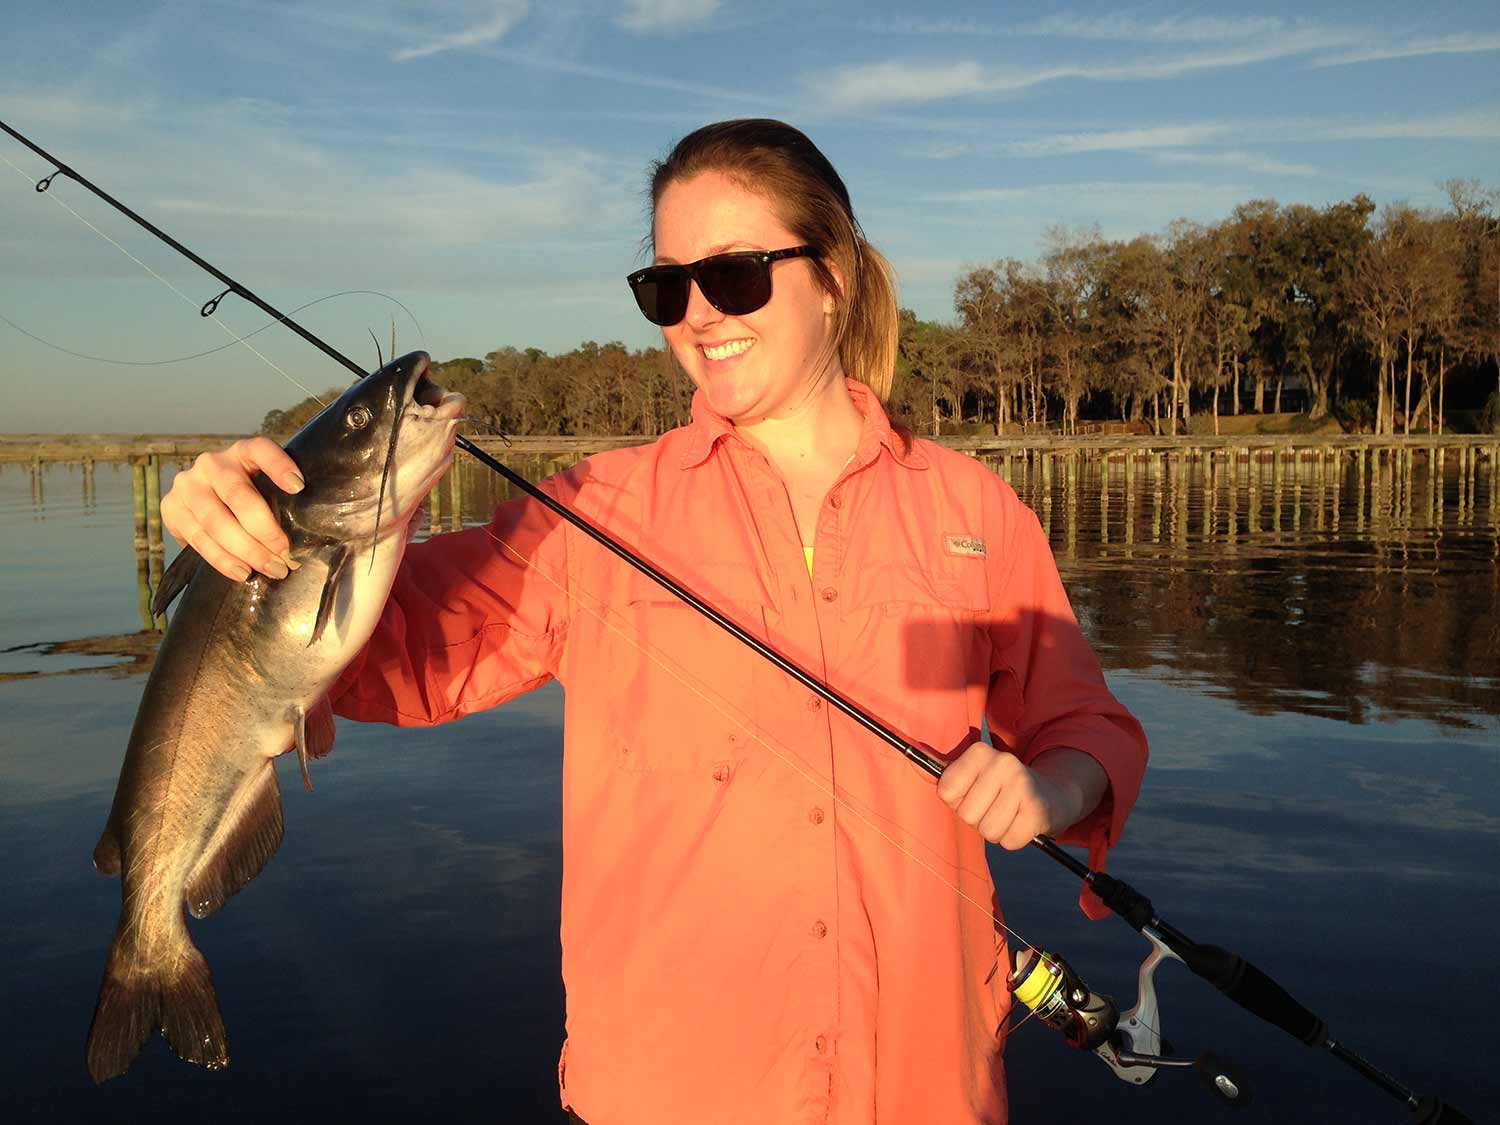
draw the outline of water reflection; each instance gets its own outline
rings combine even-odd
[[[1295,711],[1363,722],[1396,716],[1419,716],[1448,726],[1480,725],[1500,712],[1500,499],[1493,466],[1450,454],[1441,465],[1403,450],[1400,456],[1207,458],[1178,454],[1109,460],[1064,457],[1056,475],[1047,462],[1009,467],[1012,484],[1038,514],[1047,530],[1078,614],[1110,666],[1165,669],[1258,713]]]
[[[1285,709],[1361,722],[1392,716],[1421,716],[1446,725],[1470,725],[1500,712],[1500,498],[1495,464],[1462,451],[1361,451],[1194,456],[1184,449],[1107,457],[996,455],[990,463],[1037,513],[1051,541],[1077,612],[1109,665],[1166,669],[1261,714]],[[154,634],[165,625],[149,611],[166,559],[156,505],[160,468],[154,461],[128,467],[134,514],[133,584],[136,628]],[[476,524],[516,491],[506,480],[462,457],[432,491],[419,537]],[[32,517],[89,520],[99,511],[94,466],[79,466],[81,504],[45,503],[47,470],[29,473]],[[507,456],[506,461],[528,479],[539,479],[576,462],[575,454]],[[63,631],[17,638],[0,629],[0,647],[75,640]]]
[[[1486,954],[1500,900],[1494,857],[1500,842],[1500,587],[1495,478],[1488,464],[1450,460],[1434,473],[1425,457],[1328,461],[1194,459],[1162,453],[1134,460],[1002,459],[998,465],[1046,525],[1076,607],[1119,695],[1145,721],[1154,759],[1135,817],[1110,862],[1189,934],[1235,948],[1265,967],[1379,1063],[1477,1114],[1494,1079],[1479,1044],[1490,1032],[1483,1004],[1433,1005],[1443,981],[1462,980],[1467,995],[1493,994],[1498,977]],[[88,869],[156,634],[142,603],[171,552],[136,551],[132,466],[0,474],[0,650],[0,671],[50,674],[0,685],[8,722],[0,730],[0,891],[8,909],[0,930],[0,1009],[28,1012],[26,1032],[0,1061],[8,1120],[127,1120],[147,1114],[234,1121],[327,1112],[335,1119],[557,1121],[555,1067],[564,1016],[558,969],[560,691],[555,686],[452,726],[419,732],[345,723],[310,796],[286,777],[287,843],[262,877],[196,933],[210,956],[230,1020],[235,1065],[214,1076],[180,1065],[157,1041],[128,1078],[95,1091],[84,1076],[81,1052],[119,892]],[[1184,1054],[1226,1048],[1253,1076],[1258,1102],[1240,1121],[1402,1120],[1400,1108],[1326,1060],[1264,1029],[1177,969],[1160,977],[1167,1030]],[[1095,1105],[1123,1123],[1216,1120],[1217,1108],[1186,1078],[1166,1075],[1149,1095],[1127,1089],[1032,1021],[1008,1047],[1014,1121],[1046,1121]],[[1119,923],[1081,924],[1069,878],[1037,857],[996,853],[991,861],[1010,925],[1066,954],[1095,986],[1129,1002],[1144,944]],[[423,535],[482,521],[511,488],[463,459],[433,493]],[[573,462],[569,457],[509,460],[533,480]],[[115,660],[118,678],[78,670],[98,660]],[[91,641],[44,649],[37,641]]]

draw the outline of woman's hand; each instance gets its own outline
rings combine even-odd
[[[231,580],[245,581],[253,570],[280,580],[299,565],[290,560],[288,540],[267,504],[251,482],[255,471],[261,471],[286,492],[299,492],[305,485],[294,461],[272,440],[263,436],[239,440],[223,451],[201,453],[191,468],[178,474],[160,503],[164,526],[179,542],[194,549],[209,565]]]
[[[1035,835],[1054,835],[1076,824],[1095,809],[1106,792],[1109,779],[1097,761],[1081,751],[1059,747],[1045,752],[1028,768],[1015,754],[997,750],[983,741],[975,741],[947,766],[937,785],[938,796],[966,823],[978,830],[985,839],[1011,851],[1025,847]]]

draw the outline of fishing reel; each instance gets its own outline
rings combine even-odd
[[[1206,1051],[1196,1059],[1171,1057],[1172,1047],[1159,1035],[1160,1017],[1154,982],[1155,971],[1164,959],[1180,960],[1149,928],[1141,930],[1154,947],[1140,968],[1137,1005],[1122,1013],[1110,997],[1092,991],[1063,957],[1030,947],[1020,953],[1006,982],[1013,996],[1045,1024],[1062,1033],[1069,1046],[1094,1052],[1120,1080],[1144,1087],[1164,1068],[1193,1068],[1209,1091],[1228,1106],[1248,1107],[1252,1093],[1242,1073],[1225,1057]]]

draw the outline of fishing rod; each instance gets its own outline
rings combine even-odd
[[[1155,971],[1164,960],[1177,960],[1241,1007],[1310,1046],[1321,1047],[1408,1107],[1418,1125],[1473,1125],[1465,1114],[1432,1095],[1420,1095],[1331,1036],[1325,1022],[1257,967],[1232,951],[1195,941],[1160,917],[1146,896],[1122,880],[1088,867],[1044,834],[1029,843],[1071,872],[1152,946],[1138,973],[1138,1004],[1122,1014],[1110,998],[1093,992],[1063,958],[1039,949],[1026,950],[1007,982],[1016,998],[1075,1047],[1094,1051],[1122,1081],[1143,1085],[1161,1069],[1195,1067],[1211,1092],[1229,1105],[1249,1104],[1249,1087],[1233,1066],[1209,1052],[1192,1061],[1163,1056],[1154,981]],[[941,778],[945,764],[933,748],[910,740],[758,638],[624,544],[459,434],[457,446],[631,567],[700,613],[934,778]],[[0,128],[56,169],[34,185],[37,192],[47,192],[57,175],[68,177],[227,286],[199,309],[202,317],[212,316],[223,298],[234,293],[276,320],[363,380],[368,371],[1,120]]]

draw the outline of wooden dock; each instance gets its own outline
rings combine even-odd
[[[1409,436],[1329,435],[1140,436],[1108,434],[1066,436],[1029,434],[999,437],[943,437],[938,440],[943,446],[986,458],[1003,457],[1073,456],[1093,460],[1103,457],[1112,459],[1184,456],[1266,460],[1277,454],[1288,460],[1312,459],[1322,454],[1384,456],[1386,450],[1471,450],[1485,460],[1500,453],[1500,435],[1413,434]],[[0,434],[0,464],[87,464],[91,462],[133,462],[154,456],[163,462],[189,463],[202,452],[222,449],[242,435],[224,434],[170,435],[128,434]],[[550,453],[568,460],[604,450],[642,444],[652,439],[633,435],[573,437],[545,436],[517,436],[506,439],[475,433],[469,440],[493,455],[535,456]]]
[[[1116,434],[1031,435],[940,438],[940,444],[984,460],[1008,481],[1029,480],[1048,487],[1054,479],[1071,482],[1090,472],[1106,477],[1119,464],[1128,484],[1137,476],[1181,475],[1201,468],[1215,472],[1266,474],[1276,483],[1286,474],[1313,472],[1321,479],[1352,469],[1362,484],[1367,474],[1394,473],[1409,475],[1416,464],[1455,470],[1471,492],[1477,476],[1488,475],[1490,496],[1500,493],[1500,435],[1413,435],[1409,436],[1331,435],[1140,436]],[[0,465],[28,466],[38,500],[46,467],[57,464],[82,465],[85,493],[90,493],[97,462],[128,462],[132,471],[136,549],[154,578],[159,572],[163,546],[160,507],[162,466],[185,467],[202,452],[221,449],[236,439],[234,435],[0,434]],[[640,436],[555,437],[546,436],[502,438],[475,434],[470,440],[487,452],[506,461],[527,463],[530,475],[546,475],[593,453],[650,441]],[[462,499],[462,473],[449,473],[446,506],[443,488],[436,488],[429,500],[433,529],[438,530],[445,505],[452,528],[460,526]],[[142,604],[142,621],[151,622],[149,610]]]
[[[187,465],[201,453],[222,450],[244,434],[159,435],[141,434],[0,434],[0,464],[89,464],[95,462],[135,462],[154,456],[163,461]],[[638,436],[550,437],[514,437],[506,440],[486,435],[471,435],[471,440],[493,454],[536,455],[546,453],[583,456],[603,450],[646,443],[650,439]],[[280,441],[288,440],[290,433],[278,437]]]

